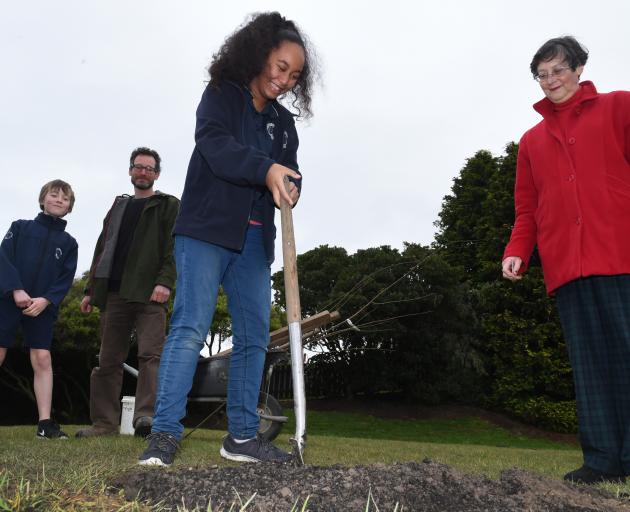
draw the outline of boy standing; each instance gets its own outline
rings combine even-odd
[[[70,185],[62,180],[53,180],[42,187],[39,197],[41,213],[33,220],[18,220],[13,222],[0,246],[0,365],[2,365],[8,348],[13,345],[20,325],[24,340],[23,345],[30,349],[30,358],[34,373],[34,388],[39,418],[37,437],[41,439],[64,439],[68,437],[51,418],[51,410],[53,379],[50,350],[53,333],[53,326],[57,316],[59,306],[72,284],[76,270],[78,246],[74,238],[65,232],[66,221],[61,219],[74,208],[75,196]]]

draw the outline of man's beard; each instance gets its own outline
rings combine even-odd
[[[136,188],[140,190],[146,190],[151,189],[154,183],[154,180],[152,180],[145,178],[139,179],[143,182],[138,182],[139,178],[133,178],[132,176],[131,181],[135,188]]]

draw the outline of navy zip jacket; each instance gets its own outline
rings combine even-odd
[[[174,235],[183,235],[238,251],[243,247],[256,191],[266,191],[263,203],[262,214],[264,245],[269,264],[273,263],[275,231],[274,221],[275,209],[272,197],[265,184],[266,173],[274,162],[298,171],[297,157],[298,139],[292,114],[275,100],[270,105],[278,114],[275,125],[269,128],[273,136],[271,157],[259,149],[247,144],[244,116],[248,115],[247,109],[251,96],[247,89],[226,81],[219,89],[210,86],[206,87],[196,113],[195,147],[190,160],[179,212],[174,228]],[[296,180],[296,186],[301,187],[301,180]]]
[[[25,290],[32,298],[43,297],[50,301],[50,308],[56,311],[72,285],[77,265],[78,245],[74,238],[65,231],[66,220],[41,213],[33,220],[18,220],[13,222],[0,247],[0,291],[2,298],[13,300],[12,291],[21,289]]]

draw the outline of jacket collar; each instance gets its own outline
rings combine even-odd
[[[581,93],[581,97],[579,101],[580,105],[588,101],[594,100],[598,97],[598,93],[592,81],[585,81],[580,83]],[[547,118],[553,114],[554,110],[554,103],[545,97],[545,98],[534,104],[533,108],[545,118]]]
[[[277,100],[273,100],[269,102],[268,106],[271,106],[271,113],[272,117],[281,117],[281,110],[284,110],[290,117],[295,118],[299,115],[293,112],[292,112],[285,107]],[[225,80],[224,84],[228,84],[233,87],[240,91],[245,101],[250,101],[252,97],[251,93],[246,86],[237,83],[231,80]]]
[[[35,221],[45,226],[50,229],[58,231],[64,231],[67,223],[66,221],[60,218],[49,215],[42,212],[37,215]]]
[[[279,113],[276,104],[276,100],[268,101],[262,111],[258,112],[255,107],[253,101],[253,95],[247,86],[243,86],[241,89],[246,102],[254,113],[261,115],[271,118],[275,118],[279,117]]]
[[[163,197],[167,197],[169,194],[164,193],[159,190],[155,190],[153,195],[150,196],[144,199],[150,199],[158,197],[162,198]],[[117,196],[117,199],[132,199],[136,196],[129,194],[123,194],[119,195],[121,196]]]

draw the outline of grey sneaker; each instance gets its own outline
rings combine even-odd
[[[143,416],[138,418],[135,423],[134,428],[134,435],[138,437],[146,438],[150,434],[153,421],[152,417],[147,416]]]
[[[38,439],[68,439],[68,436],[62,431],[57,423],[51,419],[47,419],[38,422],[37,432],[36,435]]]
[[[171,434],[164,432],[150,433],[147,437],[149,445],[139,458],[138,464],[143,465],[171,466],[179,445],[177,439]]]
[[[259,435],[255,438],[243,443],[236,443],[229,433],[224,439],[223,444],[220,450],[220,455],[225,458],[230,460],[242,462],[276,462],[283,463],[292,460],[292,455],[276,447],[269,441]]]

